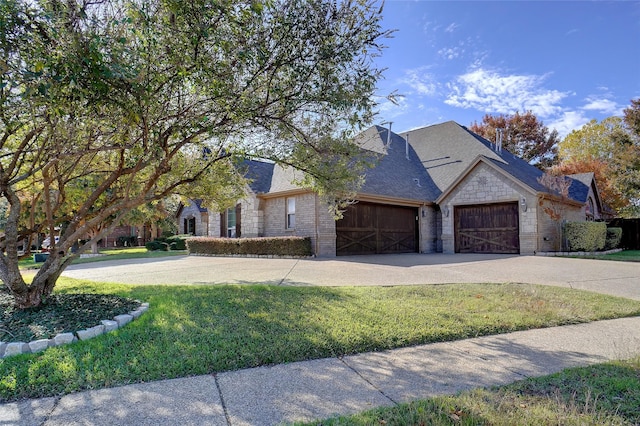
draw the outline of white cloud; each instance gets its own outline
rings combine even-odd
[[[476,109],[485,113],[513,114],[520,111],[531,111],[540,118],[551,117],[561,113],[560,103],[569,93],[546,89],[542,86],[546,76],[530,75],[503,75],[480,67],[460,76],[454,82],[447,84],[451,91],[444,103],[455,107]]]
[[[451,48],[446,48],[440,49],[437,54],[449,60],[455,59],[459,57],[464,53],[464,49],[460,47],[455,47]]]
[[[446,27],[445,32],[450,33],[452,33],[456,31],[459,26],[459,25],[455,23],[451,23],[450,25]]]
[[[587,104],[582,107],[584,110],[591,111],[597,111],[603,114],[617,115],[621,114],[622,108],[619,107],[616,102],[609,99],[603,98],[597,98],[592,96],[586,99]]]
[[[405,97],[396,97],[396,103],[386,99],[382,102],[378,104],[378,110],[380,117],[387,121],[389,121],[397,117],[406,113],[409,109],[409,103]]]
[[[546,127],[550,129],[556,129],[560,137],[564,138],[572,131],[580,128],[591,120],[581,112],[577,111],[565,111],[560,116],[545,124]]]
[[[420,95],[432,96],[435,95],[438,86],[433,75],[427,72],[428,67],[419,67],[421,68],[406,70],[405,72],[405,76],[399,79],[400,83],[406,84],[415,92]]]

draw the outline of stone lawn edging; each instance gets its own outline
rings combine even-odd
[[[570,252],[561,252],[563,251],[555,252],[535,252],[534,255],[539,256],[547,256],[551,257],[556,256],[560,256],[564,257],[571,256],[596,256],[605,255],[620,252],[624,250],[619,248],[617,249],[613,249],[605,251],[589,252],[582,251]]]
[[[21,354],[35,353],[40,352],[50,347],[58,346],[75,342],[79,340],[87,340],[115,330],[138,318],[149,309],[149,303],[141,303],[138,308],[126,314],[117,315],[111,320],[102,320],[100,324],[96,326],[74,332],[60,333],[50,339],[39,339],[28,343],[22,342],[0,342],[0,359],[10,356]]]

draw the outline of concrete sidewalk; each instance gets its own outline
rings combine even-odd
[[[184,378],[77,393],[57,398],[44,398],[0,405],[0,425],[164,425],[269,425],[326,418],[334,415],[355,413],[373,408],[479,387],[506,384],[521,379],[549,374],[571,367],[582,366],[618,359],[627,359],[640,354],[640,317],[636,317],[528,331],[358,355],[285,364],[189,378]]]

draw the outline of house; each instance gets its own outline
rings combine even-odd
[[[202,205],[202,200],[192,200],[188,204],[180,203],[176,214],[180,219],[177,224],[180,233],[185,235],[190,234],[196,236],[205,236],[209,235],[209,230],[208,209]]]
[[[315,253],[320,256],[417,252],[424,253],[497,253],[530,254],[541,251],[554,251],[562,248],[560,222],[565,221],[601,220],[604,212],[592,173],[567,177],[570,183],[568,194],[564,195],[539,183],[543,172],[507,151],[454,122],[450,121],[398,134],[376,125],[359,135],[358,142],[364,150],[379,154],[380,159],[376,166],[367,172],[364,184],[357,195],[357,202],[347,208],[342,219],[335,221],[319,195],[291,184],[298,171],[255,160],[245,162],[247,176],[251,179],[248,195],[233,208],[224,212],[208,215],[208,236],[249,237],[294,235],[310,237]],[[184,210],[179,218],[181,224],[186,218]]]

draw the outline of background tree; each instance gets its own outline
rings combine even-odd
[[[512,153],[543,170],[555,163],[557,155],[556,148],[560,139],[558,133],[555,129],[551,131],[530,111],[521,114],[517,112],[513,115],[485,115],[481,123],[475,122],[470,126],[470,130],[495,143],[497,134],[496,129],[504,129],[502,147]]]
[[[638,215],[640,204],[640,139],[632,132],[633,126],[628,126],[621,117],[609,117],[600,122],[592,120],[581,128],[573,131],[560,143],[559,148],[560,170],[594,171],[598,170],[588,170],[590,165],[599,165],[603,169],[598,171],[597,182],[600,189],[604,191],[603,197],[605,202],[620,214],[626,216]],[[633,112],[633,106],[629,118],[632,122]]]
[[[214,208],[240,196],[244,183],[233,167],[234,160],[256,155],[306,172],[304,184],[325,194],[339,195],[354,188],[363,166],[352,137],[374,117],[372,96],[381,74],[371,59],[381,51],[380,40],[389,33],[380,29],[381,11],[372,1],[360,0],[345,2],[293,0],[215,2],[200,0],[190,2],[117,0],[72,0],[68,1],[3,0],[0,5],[0,193],[10,205],[4,235],[0,242],[0,277],[22,308],[37,306],[51,293],[60,274],[73,259],[124,219],[130,210],[178,192],[199,191]],[[23,279],[18,268],[17,245],[22,236],[43,233],[52,236],[60,228],[60,239],[29,285]],[[98,226],[105,226],[76,253],[70,253],[71,246]]]

